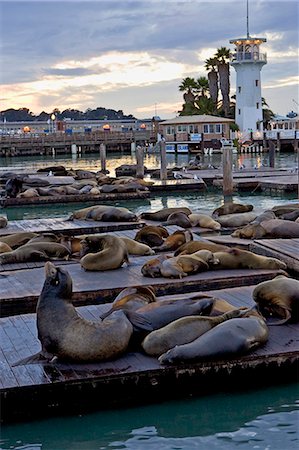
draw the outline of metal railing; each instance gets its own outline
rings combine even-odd
[[[232,56],[230,60],[232,62],[267,62],[267,57],[266,53],[254,52],[237,52],[232,54]]]

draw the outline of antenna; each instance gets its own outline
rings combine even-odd
[[[247,1],[247,38],[248,38],[250,37],[249,32],[249,9],[248,0]]]

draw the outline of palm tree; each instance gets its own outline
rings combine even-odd
[[[196,90],[198,94],[198,97],[206,97],[206,95],[209,91],[209,84],[208,79],[204,76],[202,76],[196,79],[196,81],[197,86]]]
[[[225,47],[221,47],[220,49],[217,49],[215,56],[217,59],[217,64],[219,76],[220,86],[223,102],[223,107],[225,116],[227,116],[229,112],[230,102],[229,96],[230,88],[230,76],[229,61],[231,54],[230,50]]]
[[[191,103],[193,104],[195,100],[195,96],[194,94],[197,88],[197,84],[194,78],[186,77],[186,78],[182,80],[182,82],[179,86],[179,90],[184,92],[185,90],[184,99],[185,103]]]
[[[197,114],[204,114],[211,115],[215,114],[215,106],[213,101],[210,97],[202,96],[194,102],[196,106],[198,111]]]
[[[217,67],[217,60],[214,56],[213,58],[208,58],[205,62],[205,67],[207,71],[208,69],[208,77],[209,89],[210,95],[215,106],[215,110],[218,100],[218,90],[219,92],[218,83],[218,74],[216,69]]]

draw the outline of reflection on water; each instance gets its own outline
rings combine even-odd
[[[80,450],[112,449],[129,449],[136,450],[153,449],[158,450],[220,449],[228,450],[238,448],[249,450],[254,449],[283,449],[290,450],[298,448],[299,441],[298,430],[299,416],[298,385],[292,385],[271,387],[265,389],[238,393],[225,393],[164,403],[155,405],[95,413],[82,416],[58,418],[20,424],[2,426],[1,449]]]
[[[0,172],[7,169],[11,170],[15,169],[27,171],[28,170],[36,170],[51,165],[62,165],[69,169],[71,168],[78,169],[83,169],[95,171],[100,170],[100,158],[94,155],[84,155],[74,158],[64,155],[58,155],[54,157],[47,156],[25,157],[12,157],[0,158]],[[261,164],[268,165],[268,154],[233,154],[233,162],[236,168],[243,164],[247,168],[259,167]],[[110,172],[111,177],[115,175],[115,168],[123,164],[136,164],[136,159],[135,154],[108,153],[107,158],[107,168]],[[294,167],[296,163],[296,153],[281,153],[276,155],[276,168],[287,167]],[[188,156],[188,154],[167,154],[167,163],[169,168],[176,166],[182,166],[186,165],[192,156]],[[145,154],[144,165],[149,169],[160,168],[160,158],[158,154]],[[202,164],[211,164],[220,167],[222,163],[222,154],[213,154],[211,155],[202,155]]]

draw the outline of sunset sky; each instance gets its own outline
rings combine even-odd
[[[215,53],[216,49],[223,46],[233,49],[229,39],[246,36],[246,1],[161,0],[57,1],[0,1],[1,96],[0,109],[28,107],[35,115],[44,110],[50,113],[55,107],[61,110],[72,108],[84,111],[88,108],[105,107],[123,111],[139,118],[150,118],[156,113],[163,119],[174,117],[182,105],[182,94],[177,89],[183,78],[206,76],[204,61]],[[298,0],[249,0],[249,30],[251,36],[266,37],[268,42],[261,47],[267,52],[268,64],[262,68],[262,94],[274,113],[285,114],[292,109],[298,112],[298,57],[299,19]],[[235,70],[231,68],[231,95],[235,89]]]

